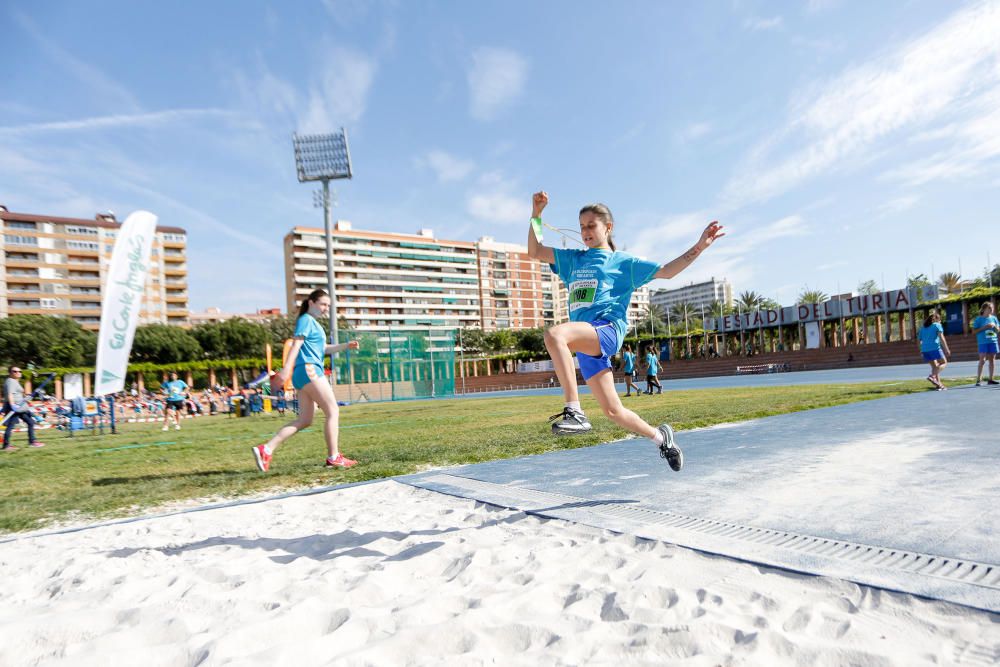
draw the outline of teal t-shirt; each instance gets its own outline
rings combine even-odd
[[[183,399],[188,386],[184,381],[179,379],[163,383],[162,387],[167,394],[167,400],[174,401],[184,400]]]
[[[580,322],[608,321],[614,325],[617,335],[617,349],[621,348],[627,327],[627,310],[633,291],[651,281],[661,266],[657,263],[640,259],[627,253],[602,249],[553,249],[555,262],[550,266],[569,289],[569,316],[571,321]]]
[[[941,349],[940,336],[944,333],[942,325],[938,322],[934,322],[929,326],[922,327],[918,334],[921,346],[921,352],[933,352]]]
[[[659,369],[657,356],[651,352],[646,354],[647,374],[649,375],[653,375],[657,374]]]
[[[997,342],[998,338],[996,329],[987,329],[977,333],[977,344],[982,345]],[[1000,322],[994,314],[987,317],[980,316],[975,319],[973,323],[973,329],[979,328],[991,323],[1000,327]]]
[[[315,318],[307,313],[298,318],[295,331],[293,337],[297,339],[301,338],[304,342],[294,363],[296,367],[311,364],[322,366],[323,364],[326,339],[325,333]]]
[[[624,372],[630,373],[635,370],[635,354],[631,352],[625,352],[623,354]]]

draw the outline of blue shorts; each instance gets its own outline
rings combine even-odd
[[[314,379],[320,379],[324,378],[324,371],[322,367],[316,364],[304,364],[294,366],[292,378],[293,385],[297,390],[301,389]]]
[[[978,350],[979,354],[983,354],[987,355],[992,354],[1000,354],[1000,344],[996,341],[993,341],[978,345]]]
[[[580,352],[576,353],[582,375],[585,381],[602,371],[612,367],[610,357],[618,352],[617,331],[612,323],[600,320],[589,323],[595,328],[599,341],[601,356],[593,356]]]
[[[922,352],[923,359],[928,362],[937,360],[944,359],[944,355],[941,349],[930,351],[926,351]]]

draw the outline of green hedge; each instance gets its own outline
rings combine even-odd
[[[133,373],[151,373],[175,371],[179,372],[192,371],[256,369],[265,367],[267,361],[263,358],[248,358],[246,359],[209,360],[202,360],[169,364],[157,364],[148,362],[129,364],[126,372]],[[95,367],[51,367],[43,368],[26,369],[25,375],[32,379],[37,376],[44,376],[50,373],[56,373],[59,377],[74,373],[95,373]]]

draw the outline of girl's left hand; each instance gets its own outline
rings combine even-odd
[[[360,345],[359,341],[355,340],[350,340],[347,345],[348,349],[350,349],[354,350],[359,349]]]
[[[724,236],[723,227],[718,221],[713,221],[706,227],[701,236],[700,243],[703,247],[708,247],[716,240]]]

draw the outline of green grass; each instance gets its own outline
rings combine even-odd
[[[28,450],[24,433],[14,435],[18,451],[0,454],[0,532],[33,530],[59,522],[101,519],[133,515],[167,504],[206,498],[220,499],[389,477],[444,466],[472,463],[593,445],[627,436],[625,432],[603,417],[592,397],[581,397],[595,429],[590,434],[568,438],[552,438],[546,418],[562,409],[560,396],[466,399],[352,405],[341,409],[341,449],[360,464],[349,470],[325,469],[321,412],[311,428],[293,437],[279,449],[268,474],[258,472],[253,462],[250,446],[267,440],[288,418],[266,415],[239,419],[222,416],[185,420],[181,431],[162,432],[158,424],[125,424],[117,435],[76,435],[72,438],[54,429],[39,432],[47,447]],[[926,382],[893,383],[672,391],[660,395],[628,399],[627,405],[652,424],[667,421],[681,430],[928,390]]]

